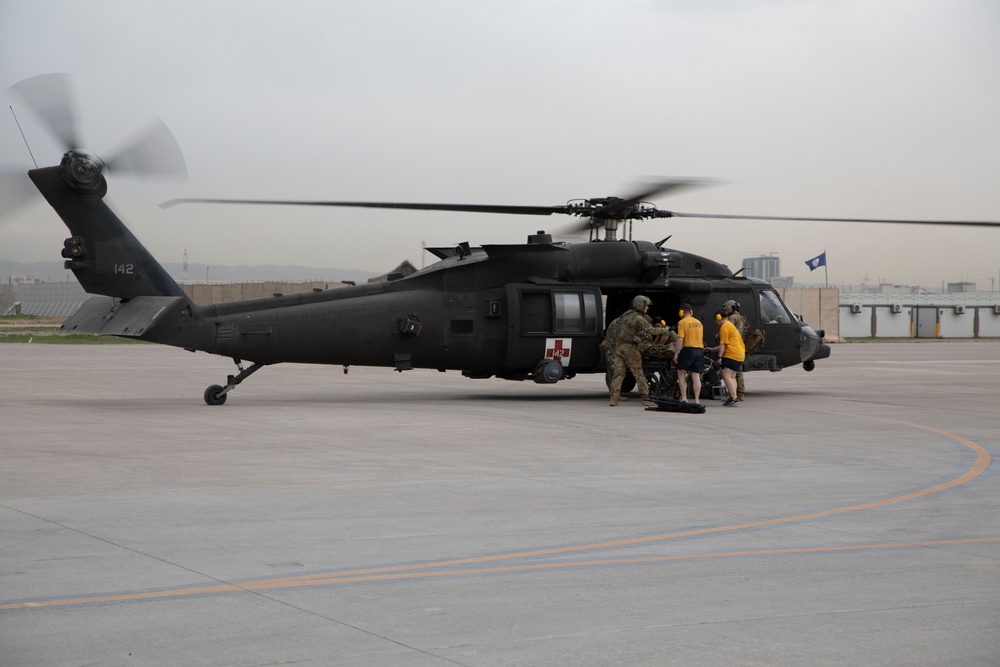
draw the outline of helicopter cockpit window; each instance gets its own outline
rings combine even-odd
[[[764,324],[790,324],[792,321],[791,317],[783,305],[776,293],[771,291],[760,291],[760,306],[761,322]]]

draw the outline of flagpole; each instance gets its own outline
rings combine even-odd
[[[825,256],[827,251],[825,249],[824,252],[824,267],[826,287],[827,288],[829,287],[828,274],[828,262],[826,256]]]

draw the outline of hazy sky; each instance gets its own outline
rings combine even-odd
[[[176,197],[245,197],[557,205],[569,199],[623,194],[647,176],[716,177],[727,184],[654,201],[659,207],[686,212],[821,216],[1000,220],[1000,3],[995,0],[751,0],[381,1],[191,2],[4,0],[0,4],[0,90],[38,73],[73,73],[86,149],[110,152],[157,114],[171,127],[187,159],[188,183],[150,184],[112,177],[109,201],[161,261],[215,264],[294,264],[385,271],[405,259],[425,263],[421,246],[521,242],[535,229],[560,230],[570,219],[343,209],[191,206],[162,210],[155,204]],[[634,236],[654,240],[673,234],[667,245],[712,257],[737,268],[745,255],[779,253],[783,273],[800,283],[823,282],[822,268],[811,275],[804,261],[826,250],[831,285],[871,280],[939,287],[943,281],[970,280],[1000,290],[1000,229],[945,229],[911,226],[791,222],[735,222],[676,219],[637,223]],[[0,224],[0,259],[57,260],[66,229],[40,198]],[[0,120],[0,166],[32,166],[9,109]],[[19,116],[39,164],[55,164],[61,153],[24,110]],[[3,107],[20,102],[3,93]]]

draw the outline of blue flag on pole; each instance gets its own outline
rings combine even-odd
[[[812,271],[822,266],[826,266],[826,255],[825,251],[818,256],[804,262],[810,269]]]

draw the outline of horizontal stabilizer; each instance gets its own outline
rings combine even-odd
[[[86,301],[61,327],[61,333],[84,333],[136,337],[141,337],[155,326],[161,317],[172,311],[180,303],[186,300],[182,296],[140,296],[127,301],[105,296],[97,296]]]

